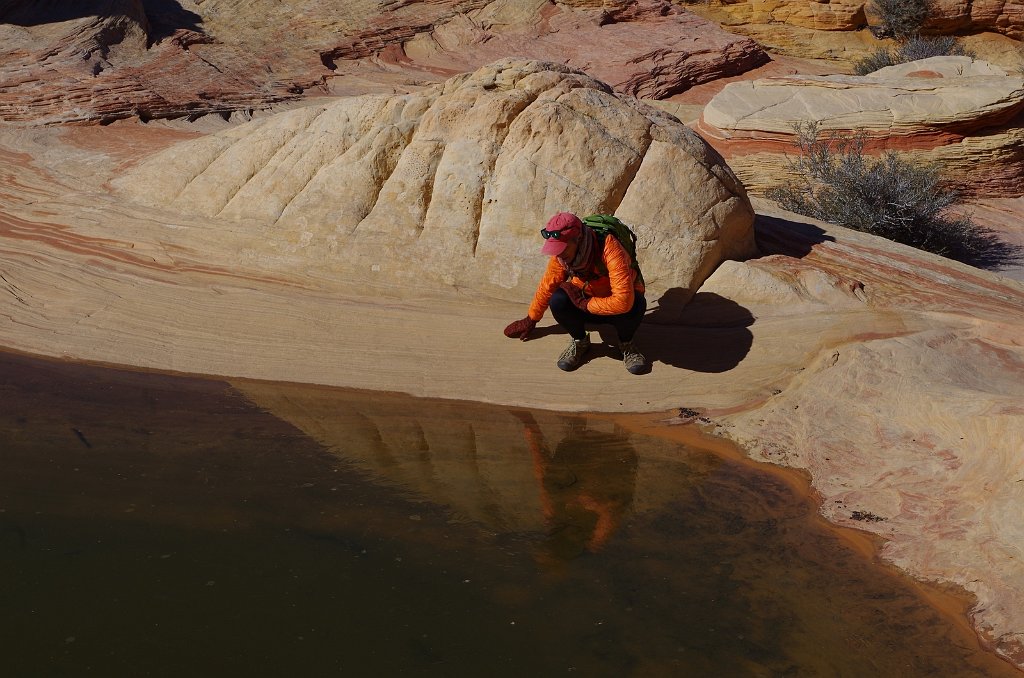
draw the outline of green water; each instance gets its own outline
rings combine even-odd
[[[814,520],[814,508],[777,479],[698,450],[619,429],[601,419],[317,388],[226,383],[63,365],[0,354],[0,676],[873,676],[1020,676],[923,602],[910,582],[868,562]]]

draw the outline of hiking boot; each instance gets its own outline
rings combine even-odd
[[[579,367],[583,362],[584,357],[591,347],[591,343],[588,336],[581,340],[570,339],[570,344],[562,353],[558,359],[557,366],[564,371],[571,371]]]
[[[646,358],[636,348],[634,342],[630,341],[621,343],[620,348],[624,365],[629,372],[633,374],[639,374],[643,373],[647,366]]]

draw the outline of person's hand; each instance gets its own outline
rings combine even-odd
[[[518,337],[522,341],[526,341],[533,330],[537,325],[537,321],[525,316],[525,318],[515,321],[506,326],[504,330],[505,337],[514,338]]]
[[[572,303],[578,308],[584,311],[587,311],[587,304],[589,300],[584,294],[582,290],[574,285],[569,281],[565,281],[560,286],[562,290],[566,293]]]

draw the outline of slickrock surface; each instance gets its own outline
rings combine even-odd
[[[400,278],[415,286],[422,277],[472,289],[484,284],[531,293],[544,263],[537,255],[536,233],[550,215],[565,209],[582,214],[613,212],[633,226],[645,251],[645,279],[658,294],[674,288],[680,301],[687,298],[723,258],[741,258],[753,255],[752,212],[742,187],[711,148],[682,123],[633,99],[613,94],[606,85],[563,66],[532,61],[504,60],[418,93],[390,96],[367,95],[287,112],[166,149],[115,182],[124,197],[179,213],[236,223],[261,231],[262,250],[293,253],[332,272],[359,270],[374,278]]]
[[[244,114],[304,94],[410,91],[505,56],[539,57],[589,69],[623,92],[659,97],[717,77],[739,73],[767,61],[767,56],[752,40],[730,34],[664,0],[619,0],[607,3],[522,0],[438,0],[423,2],[366,0],[326,3],[309,0],[183,0],[179,3],[147,3],[142,0],[88,0],[72,3],[19,3],[8,0],[0,3],[0,39],[7,48],[0,56],[0,121],[32,125],[74,122],[105,122],[134,115],[147,119],[239,111]]]
[[[865,134],[867,152],[903,151],[915,160],[938,163],[949,176],[959,177],[962,190],[977,196],[1005,197],[1021,195],[1024,185],[1024,76],[1005,74],[1000,68],[965,57],[937,57],[883,69],[867,76],[801,76],[775,77],[729,84],[709,102],[695,128],[720,151],[750,191],[757,194],[783,181],[790,169],[786,154],[795,154],[794,125],[799,122],[817,122],[823,134]]]
[[[1024,593],[1024,534],[1019,517],[1024,496],[1024,379],[1024,298],[1022,285],[865,236],[832,228],[792,227],[763,207],[758,239],[764,252],[783,252],[743,264],[726,262],[702,288],[740,302],[759,318],[766,307],[793,309],[794,330],[815,303],[835,311],[865,309],[905,324],[899,331],[869,321],[857,335],[823,350],[758,407],[728,415],[722,427],[756,457],[808,470],[824,499],[823,513],[838,524],[861,527],[886,538],[883,557],[928,579],[954,582],[979,597],[971,617],[984,638],[1020,666],[1024,661],[1022,597]],[[809,253],[796,260],[801,236]]]
[[[991,198],[972,201],[967,206],[967,211],[971,216],[973,222],[996,232],[1003,241],[1024,247],[1024,196],[1015,198]],[[1002,274],[1024,282],[1024,262],[1017,262],[1016,264],[1001,270]]]

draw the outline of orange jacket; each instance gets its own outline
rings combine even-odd
[[[609,235],[604,238],[602,258],[608,274],[604,275],[596,268],[591,271],[596,278],[588,282],[576,277],[571,277],[571,283],[585,292],[590,298],[587,304],[587,311],[596,315],[616,315],[628,312],[633,306],[635,292],[644,293],[644,286],[636,278],[636,272],[632,267],[631,258],[614,235]],[[528,311],[529,318],[540,321],[547,309],[551,296],[567,278],[569,272],[556,257],[552,256],[536,291]]]

